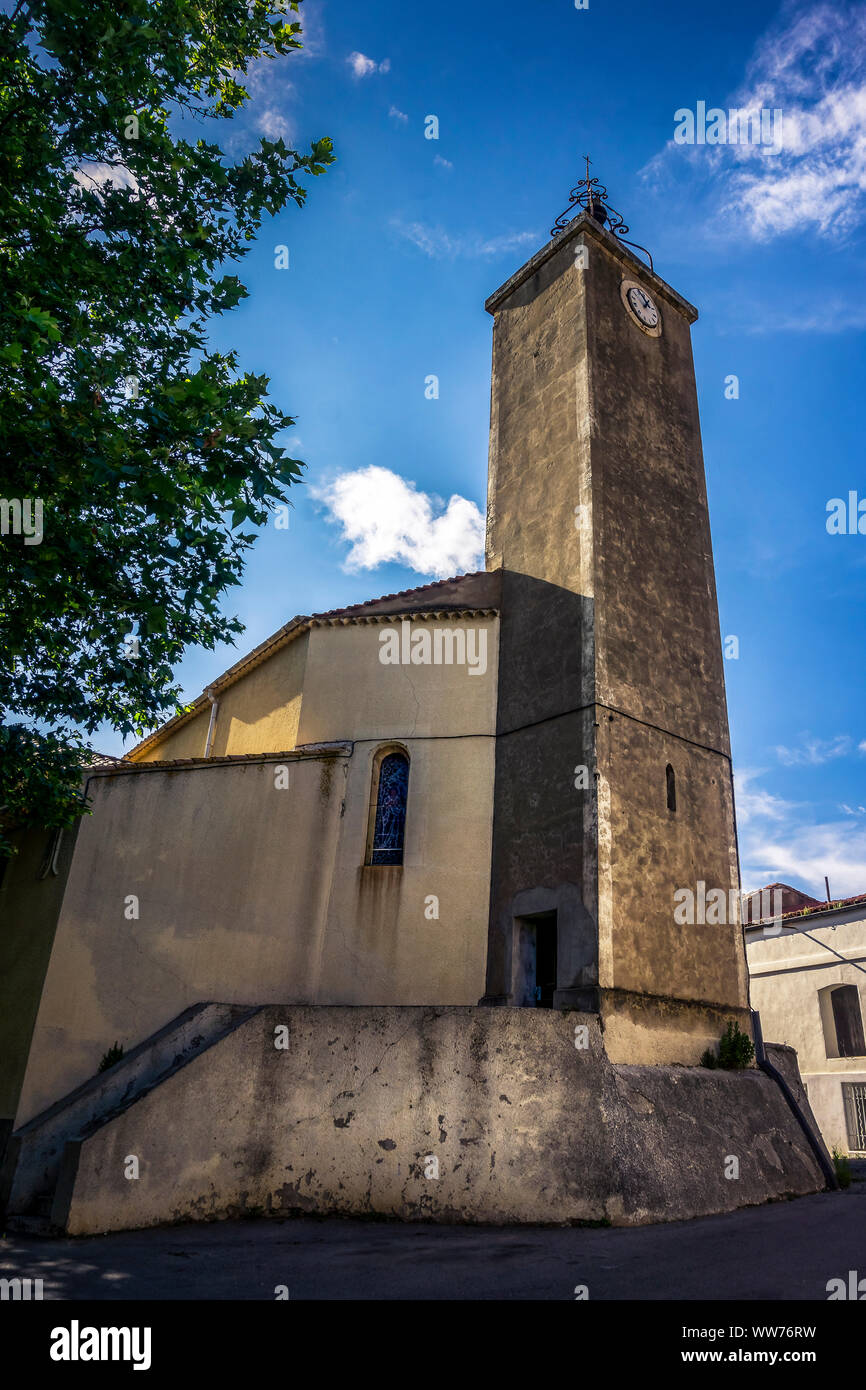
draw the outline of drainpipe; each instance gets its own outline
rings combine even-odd
[[[827,1186],[830,1190],[839,1190],[839,1185],[834,1166],[828,1155],[824,1144],[815,1134],[786,1080],[779,1070],[768,1060],[765,1049],[759,1012],[753,1009],[751,1013],[755,1050],[755,1059],[759,1068],[767,1074],[779,1087],[792,1112],[797,1120],[825,1177]]]
[[[210,720],[208,728],[204,753],[204,759],[210,758],[215,732],[216,724],[220,701],[218,697],[214,692],[213,687],[208,687],[206,692],[211,704]]]

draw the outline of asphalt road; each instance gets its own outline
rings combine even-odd
[[[631,1228],[460,1227],[310,1218],[196,1224],[75,1239],[45,1239],[10,1235],[0,1241],[0,1277],[42,1278],[45,1299],[273,1300],[277,1285],[285,1285],[292,1300],[367,1299],[574,1300],[576,1285],[586,1285],[590,1300],[827,1300],[827,1282],[856,1270],[866,1279],[866,1184],[858,1183],[847,1192],[826,1193],[698,1220]]]

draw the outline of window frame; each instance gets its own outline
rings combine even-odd
[[[412,767],[412,759],[408,749],[400,742],[389,742],[376,748],[372,758],[370,776],[370,790],[368,806],[367,829],[363,863],[365,868],[382,869],[402,869],[405,862],[405,857],[410,797],[410,782]],[[400,864],[376,864],[372,860],[378,807],[380,781],[382,766],[386,758],[395,754],[401,755],[407,763],[406,807],[403,831],[402,857]]]
[[[847,1082],[843,1081],[841,1085],[844,1114],[849,1152],[859,1155],[866,1152],[866,1090],[866,1082]],[[858,1143],[862,1138],[863,1146]]]

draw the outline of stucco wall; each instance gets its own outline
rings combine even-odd
[[[461,738],[492,735],[495,727],[499,623],[497,618],[411,620],[409,633],[449,628],[473,629],[478,644],[482,632],[487,665],[484,674],[470,674],[466,666],[439,664],[384,664],[379,657],[384,649],[382,633],[402,634],[401,621],[318,627],[311,630],[298,735],[298,745],[348,737],[356,740],[399,738]]]
[[[496,788],[486,997],[492,1002],[514,1002],[520,904],[537,902],[540,889],[545,905],[557,911],[559,1003],[588,1008],[598,982],[596,810],[595,786],[575,788],[576,766],[594,769],[594,714],[586,709],[594,694],[594,663],[592,481],[589,466],[588,360],[584,276],[574,269],[574,245],[568,240],[498,304],[494,310],[486,556],[488,566],[502,566],[501,687],[497,721]],[[577,507],[583,507],[583,525],[576,525]]]
[[[67,1227],[81,1233],[254,1212],[315,1212],[481,1222],[568,1222],[608,1220],[617,1225],[676,1219],[820,1189],[824,1180],[779,1090],[762,1072],[722,1073],[696,1068],[613,1067],[604,1055],[597,1019],[572,1013],[520,1009],[302,1008],[272,1007],[260,1013],[81,1144]],[[139,1159],[139,1179],[123,1177],[129,1154]],[[575,1025],[587,1027],[587,1049],[575,1048]],[[277,1029],[285,1027],[288,1046],[276,1049]]]
[[[690,328],[691,312],[640,263],[629,262],[614,238],[587,238],[587,335],[591,353],[589,394],[593,506],[596,631],[596,672],[599,699],[636,717],[726,753],[729,747],[723,668]],[[638,327],[622,303],[620,288],[624,277],[642,283],[655,300],[662,318],[662,335],[650,338]]]
[[[498,630],[498,618],[465,616],[467,610],[494,610],[500,606],[500,577],[496,572],[463,576],[358,605],[340,617],[296,618],[265,644],[267,654],[251,653],[240,664],[249,663],[242,674],[218,678],[213,689],[219,701],[211,757],[288,750],[299,744],[354,736],[352,732],[379,737],[392,731],[442,734],[445,730],[443,701],[457,733],[479,732],[479,715],[485,732],[489,732],[495,707]],[[468,630],[486,635],[487,669],[474,675],[465,688],[454,664],[390,668],[379,662],[379,635],[383,619],[399,630],[403,616],[430,629]],[[172,721],[126,757],[133,762],[203,758],[211,714],[211,703],[203,696],[199,710],[179,722]],[[422,679],[427,691],[416,698],[414,680]],[[380,684],[385,671],[393,677],[385,687]],[[337,732],[319,733],[325,727]]]
[[[290,750],[296,746],[309,634],[302,633],[219,694],[219,705],[211,754],[216,756]],[[160,761],[203,757],[210,720],[210,704],[190,720],[138,755],[132,754],[133,761]]]
[[[835,1148],[842,1154],[853,1153],[862,1157],[866,1151],[851,1144],[848,1133],[842,1087],[842,1083],[858,1083],[866,1086],[866,1067],[860,1058],[856,1064],[843,1072],[807,1074],[804,1078],[810,1103],[828,1150]]]
[[[129,1050],[189,1006],[206,998],[253,1004],[281,998],[313,998],[309,942],[324,926],[348,758],[292,760],[289,790],[275,789],[274,763],[205,766],[180,770],[139,770],[91,779],[93,814],[82,823],[41,999],[17,1119],[19,1125],[93,1075],[104,1052],[116,1041]],[[127,898],[138,898],[138,920],[126,918]]]
[[[607,992],[607,1046],[622,1060],[695,1062],[721,1030],[726,1009],[748,1029],[747,973],[739,923],[679,925],[673,921],[677,889],[737,889],[738,874],[724,681],[690,334],[693,310],[593,222],[581,218],[487,301],[494,318],[487,562],[504,566],[488,1001],[510,1002],[515,921],[523,901],[545,901],[558,912],[559,972],[557,1002],[590,1008],[589,995]],[[636,326],[621,301],[623,277],[644,282],[661,309],[663,334],[650,339]],[[677,774],[677,812],[666,810],[666,764]],[[579,910],[560,908],[579,894]]]
[[[610,860],[600,864],[601,980],[616,990],[729,1007],[748,1029],[747,971],[739,922],[676,924],[674,892],[685,888],[696,894],[699,881],[726,894],[739,887],[725,686],[688,313],[641,269],[626,267],[616,246],[601,249],[590,236],[587,288],[594,548],[594,620],[598,714],[597,752],[600,836],[609,822]],[[643,282],[659,305],[662,335],[650,338],[633,322],[620,300],[623,276]],[[634,1001],[629,1030],[618,1007],[619,1057],[651,1060],[652,1040],[641,1025],[640,999]],[[707,1042],[686,1011],[682,1012],[683,1050],[668,1052],[668,1060],[696,1061]],[[667,810],[665,770],[669,763],[676,774],[676,812]],[[717,1016],[706,1013],[706,1033],[717,1025]]]
[[[399,743],[411,757],[403,867],[364,866],[373,758],[381,743],[372,740],[358,742],[349,769],[342,834],[338,845],[328,915],[328,935],[321,947],[321,985],[315,997],[322,1002],[476,1004],[483,993],[490,866],[490,831],[493,773],[493,739],[489,738],[403,739]]]
[[[697,1061],[706,1047],[717,1041],[728,1016],[736,1018],[745,1032],[749,1030],[747,971],[741,928],[736,914],[731,918],[731,889],[737,906],[738,869],[733,829],[730,766],[715,753],[639,723],[602,710],[597,735],[599,794],[608,809],[609,850],[601,855],[601,984],[637,996],[629,1002],[620,993],[616,1011],[616,1040],[608,1038],[609,1051],[620,1059]],[[721,921],[700,921],[697,883],[725,892]],[[645,1016],[640,997],[647,995],[670,1001],[661,1007],[666,1020],[660,1029]],[[696,902],[693,922],[675,921],[678,891],[689,890]],[[676,812],[667,810],[666,765],[673,766],[676,778]],[[673,1000],[690,1006],[677,1011]]]
[[[215,756],[293,749],[299,740],[297,734],[304,689],[304,676],[310,635],[304,632],[237,683],[221,693],[212,752]]]
[[[168,770],[149,763],[93,779],[94,813],[83,824],[38,1016],[18,1118],[20,1124],[93,1074],[103,1053],[116,1041],[133,1047],[192,1004],[208,997],[255,1005],[274,1001],[379,1004],[476,1004],[484,989],[496,698],[497,621],[481,620],[488,637],[486,673],[472,677],[464,666],[382,666],[377,624],[313,629],[307,655],[301,740],[355,738],[340,754],[286,757],[290,786],[276,788],[278,760],[233,764],[212,762]],[[403,866],[365,866],[374,757],[384,744],[402,747],[411,759]],[[284,669],[279,652],[275,675],[252,674],[232,688],[236,706],[250,717],[229,727],[256,730],[263,743],[284,737],[275,723],[256,718],[264,698],[277,700]],[[138,897],[138,921],[124,917],[129,895]]]
[[[204,756],[209,720],[209,705],[206,710],[201,710],[183,723],[167,732],[159,743],[139,752],[132,750],[128,757],[131,762],[166,761],[200,758]]]
[[[470,627],[486,635],[486,671],[472,676],[465,666],[381,664],[383,624],[315,628],[311,634],[298,739],[301,744],[336,738],[339,730],[351,729],[354,743],[328,917],[328,939],[319,946],[323,985],[317,996],[322,1002],[433,1003],[475,1004],[483,993],[490,864],[498,642],[498,619],[426,620],[428,631],[444,625]],[[395,869],[365,866],[373,759],[383,744],[393,744],[409,753],[410,771],[403,867]],[[400,622],[386,626],[400,632]]]
[[[813,1110],[827,1145],[846,1153],[849,1147],[841,1085],[843,1081],[866,1083],[866,1058],[828,1057],[818,992],[838,983],[858,987],[862,1017],[866,1020],[866,922],[859,907],[816,921],[811,913],[778,934],[746,933],[752,1006],[760,1012],[764,1037],[795,1047]],[[833,952],[846,958],[840,961]]]

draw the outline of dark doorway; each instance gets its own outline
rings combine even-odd
[[[536,1008],[554,1008],[554,993],[557,987],[557,917],[554,913],[543,918],[535,919],[535,998]]]

